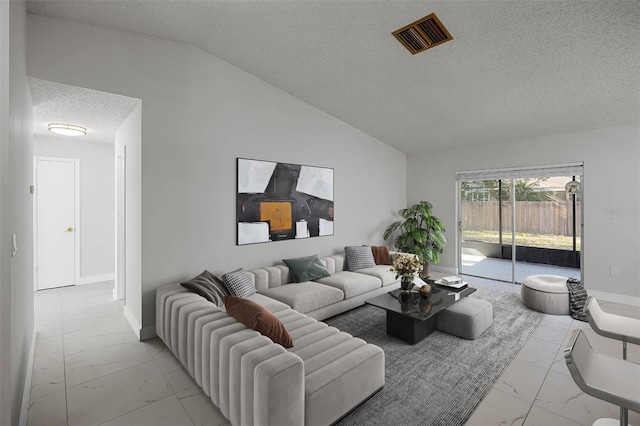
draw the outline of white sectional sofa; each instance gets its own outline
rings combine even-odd
[[[265,296],[270,299],[283,303],[297,311],[319,320],[322,320],[362,305],[365,300],[390,291],[400,287],[400,282],[390,270],[391,265],[377,265],[371,268],[360,269],[356,271],[348,271],[344,254],[320,257],[331,276],[301,283],[293,283],[289,268],[284,264],[247,271],[258,292],[258,302],[262,304],[274,303],[259,296]]]
[[[160,287],[156,294],[156,332],[232,425],[257,425],[328,425],[333,424],[383,387],[385,380],[384,354],[381,349],[319,321],[363,304],[366,299],[399,287],[399,282],[386,264],[351,272],[345,269],[345,256],[340,254],[320,258],[331,275],[314,281],[293,283],[288,267],[284,264],[246,271],[258,291],[247,298],[265,307],[280,319],[293,340],[293,347],[287,349],[232,318],[221,308],[177,284]]]

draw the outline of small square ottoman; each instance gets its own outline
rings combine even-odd
[[[490,327],[493,321],[492,312],[492,306],[489,302],[477,299],[466,297],[437,314],[436,319],[436,328],[440,331],[448,333],[466,339],[473,340],[480,336],[484,331]]]

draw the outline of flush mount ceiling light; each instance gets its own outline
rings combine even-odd
[[[87,134],[87,129],[83,127],[75,125],[58,123],[52,123],[48,125],[48,130],[54,133],[67,136],[83,136]]]
[[[453,39],[453,37],[434,13],[432,13],[408,25],[393,32],[393,35],[408,51],[414,55]]]

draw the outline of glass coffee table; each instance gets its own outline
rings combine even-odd
[[[378,307],[386,310],[386,322],[387,334],[403,340],[411,344],[419,342],[435,331],[436,325],[436,314],[477,290],[470,287],[457,291],[449,289],[432,284],[432,291],[430,297],[424,297],[415,290],[408,292],[404,292],[398,289],[365,301],[366,304]]]

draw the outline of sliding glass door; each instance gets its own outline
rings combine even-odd
[[[551,274],[577,278],[581,278],[581,236],[582,226],[581,165],[569,165],[534,168],[465,172],[458,173],[459,207],[459,240],[459,273],[508,282],[520,283],[524,277],[536,274]]]
[[[510,212],[510,180],[492,179],[494,180],[460,181],[460,230],[461,264],[459,269],[462,274],[470,275],[505,281],[511,281],[512,272],[511,263],[503,254],[503,247],[512,245],[512,232]]]
[[[559,176],[553,177],[524,178],[515,180],[515,282],[521,282],[526,276],[538,274],[548,274],[580,278],[580,254],[581,246],[580,229],[577,225],[581,222],[579,194],[567,194],[566,187],[569,182],[579,182],[580,176]]]

